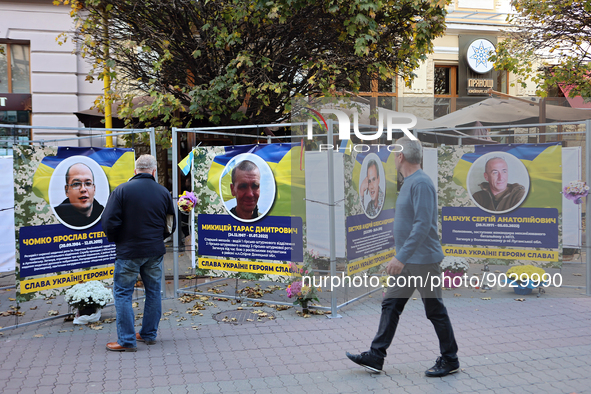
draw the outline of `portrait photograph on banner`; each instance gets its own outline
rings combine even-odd
[[[395,153],[388,150],[385,145],[367,145],[358,152],[353,149],[349,153],[346,149],[343,154],[345,185],[345,225],[347,261],[346,271],[349,275],[366,272],[371,273],[379,271],[395,254],[393,229],[394,215],[394,210],[397,194],[397,172],[395,164]]]
[[[194,150],[193,173],[194,190],[198,202],[195,207],[198,251],[196,271],[199,275],[222,277],[234,277],[251,280],[286,281],[291,275],[290,263],[304,264],[305,226],[305,201],[304,168],[300,166],[300,144],[259,144],[227,147],[199,147]]]
[[[487,260],[489,264],[509,265],[519,261],[544,267],[560,267],[562,255],[562,236],[561,232],[562,216],[562,147],[559,142],[538,144],[503,144],[468,146],[441,146],[438,151],[439,179],[438,198],[441,211],[441,229],[443,249],[446,255]]]
[[[15,216],[16,274],[17,296],[21,301],[61,294],[68,288],[77,283],[93,280],[112,280],[115,255],[115,244],[109,242],[101,227],[100,220],[110,194],[116,187],[134,175],[134,151],[130,149],[64,147],[33,147],[20,145],[14,147]]]

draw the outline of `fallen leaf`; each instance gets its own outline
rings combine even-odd
[[[59,314],[60,313],[56,310],[50,310],[49,312],[48,310],[48,315],[50,316],[54,316]]]
[[[237,307],[237,310],[243,310],[243,308],[241,307]]]
[[[41,334],[37,334],[33,336],[36,338],[41,338],[45,336]]]
[[[483,300],[491,300],[491,297],[482,297],[484,298],[480,298]]]
[[[94,330],[102,330],[103,328],[103,326],[101,325],[99,326],[91,326],[90,328]]]
[[[454,293],[454,297],[461,297],[461,294],[457,293]]]
[[[516,298],[515,301],[518,301],[523,302],[527,299],[523,298]]]
[[[16,301],[16,299],[14,298],[8,298],[10,302],[11,301]]]
[[[580,273],[573,273],[573,276],[582,276],[582,274]]]
[[[275,309],[278,311],[281,311],[286,310],[292,308],[292,306],[286,305],[275,305],[274,308]]]
[[[31,307],[30,310],[35,310],[39,307],[37,306],[33,306],[35,307]]]
[[[481,293],[485,293],[488,291],[484,290],[480,290]]]
[[[69,332],[67,330],[59,330],[58,333],[62,333]]]
[[[133,302],[132,305],[133,308],[137,308],[139,305],[139,303],[137,302]]]

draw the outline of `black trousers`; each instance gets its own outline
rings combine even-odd
[[[406,264],[400,275],[396,276],[396,281],[399,285],[389,286],[382,303],[382,311],[378,331],[371,345],[370,353],[376,357],[385,358],[389,347],[394,337],[400,316],[408,300],[416,288],[420,293],[427,317],[433,325],[439,340],[441,356],[447,361],[456,361],[458,349],[450,319],[443,303],[441,285],[431,289],[431,277],[436,276],[441,277],[441,267],[437,264]]]

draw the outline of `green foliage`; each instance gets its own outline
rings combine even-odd
[[[508,21],[516,27],[509,32],[507,39],[499,44],[496,55],[492,57],[496,68],[506,70],[518,76],[520,84],[525,85],[525,80],[529,78],[538,85],[537,95],[546,96],[548,90],[560,84],[572,87],[568,96],[591,97],[591,82],[589,78],[591,71],[589,51],[591,40],[591,33],[589,29],[591,22],[591,6],[587,0],[515,0],[511,3],[517,11],[516,15],[509,17]]]
[[[118,110],[129,120],[132,115],[145,121],[165,119],[177,126],[189,126],[197,123],[226,124],[257,124],[281,121],[288,118],[292,96],[326,95],[345,90],[358,92],[361,76],[374,75],[385,80],[398,74],[408,77],[432,49],[432,40],[444,32],[447,0],[399,0],[395,1],[343,0],[267,0],[263,1],[229,0],[89,0],[81,1],[75,0],[70,4],[77,32],[74,36],[80,47],[81,54],[93,63],[88,79],[92,80],[97,73],[100,80],[108,72],[115,82],[111,94],[125,103]],[[155,99],[152,105],[132,109],[130,97],[148,95]],[[108,29],[108,41],[104,33]],[[69,3],[63,0],[54,3]]]

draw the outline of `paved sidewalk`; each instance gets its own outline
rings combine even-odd
[[[105,343],[116,340],[116,324],[105,322],[95,327],[79,327],[59,319],[3,331],[0,339],[3,362],[0,368],[0,390],[3,394],[18,393],[257,393],[387,393],[591,393],[591,297],[554,297],[551,290],[538,299],[535,295],[515,296],[505,291],[482,293],[465,289],[460,297],[451,295],[446,301],[460,349],[461,372],[444,378],[425,378],[424,371],[434,363],[438,353],[437,341],[431,324],[425,317],[420,300],[409,300],[381,375],[372,375],[345,358],[345,351],[359,352],[367,349],[378,325],[381,296],[379,292],[341,310],[342,319],[328,319],[324,316],[300,317],[293,308],[280,312],[268,306],[242,306],[243,310],[262,311],[276,315],[275,320],[234,325],[214,320],[213,315],[238,308],[229,301],[207,300],[213,304],[200,311],[204,316],[186,314],[196,302],[183,303],[175,298],[166,299],[157,344],[151,347],[139,342],[137,353],[116,353],[105,350]],[[67,305],[59,299],[31,301],[20,305],[25,316],[19,318],[20,323],[47,317],[50,310],[67,313]],[[0,290],[0,311],[9,310],[15,290]],[[0,327],[14,324],[15,316],[0,317]],[[115,318],[114,307],[103,309],[103,320]],[[144,304],[140,300],[136,313],[141,313]]]

